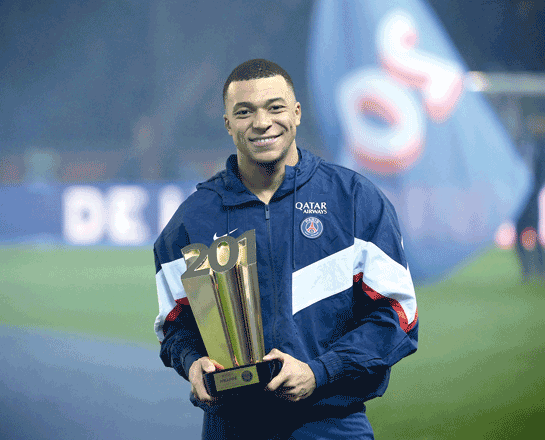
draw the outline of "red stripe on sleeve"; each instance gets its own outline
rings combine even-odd
[[[386,297],[377,292],[362,281],[363,277],[363,273],[361,272],[353,276],[353,282],[357,283],[361,281],[361,287],[364,293],[368,296],[373,300],[377,300],[382,299],[386,300],[397,314],[399,319],[400,326],[406,333],[410,331],[415,325],[418,317],[418,313],[416,309],[415,319],[409,325],[407,316],[400,303],[394,299]]]
[[[179,314],[181,313],[183,306],[189,306],[189,302],[187,297],[183,297],[185,298],[177,299],[176,301],[177,305],[173,308],[167,316],[165,320],[166,321],[175,321]]]
[[[408,325],[406,332],[410,331],[415,326],[418,319],[418,309],[416,309],[415,313],[415,317],[412,323]]]

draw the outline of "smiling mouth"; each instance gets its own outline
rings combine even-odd
[[[279,135],[273,136],[263,137],[251,139],[250,140],[254,145],[259,146],[266,146],[271,144],[275,142],[281,135],[280,133]]]

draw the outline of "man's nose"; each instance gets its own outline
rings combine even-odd
[[[254,128],[259,129],[265,129],[271,126],[272,122],[269,114],[267,110],[262,109],[258,109],[256,112],[253,123]]]

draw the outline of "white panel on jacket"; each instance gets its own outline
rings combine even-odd
[[[409,269],[400,264],[391,258],[377,246],[373,243],[355,238],[355,247],[354,276],[363,272],[363,282],[384,297],[396,300],[402,307],[407,317],[409,325],[414,321],[416,312],[416,300],[414,287]]]
[[[305,308],[315,303],[345,290],[351,287],[353,283],[353,275],[352,271],[354,258],[354,245],[347,248],[309,265],[293,273],[292,280],[292,313],[295,314]]]
[[[181,275],[185,272],[186,268],[185,260],[181,258],[168,263],[162,264],[160,271],[156,275],[156,280],[159,308],[159,314],[155,320],[154,329],[160,341],[162,341],[164,337],[162,330],[166,317],[176,306],[175,300],[186,297],[181,280]]]

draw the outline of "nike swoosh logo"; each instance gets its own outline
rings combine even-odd
[[[221,237],[223,237],[231,234],[237,230],[239,229],[237,228],[233,230],[228,233],[218,237],[216,232],[214,235],[213,238],[214,241]]]

